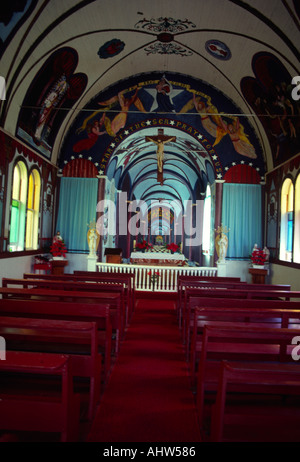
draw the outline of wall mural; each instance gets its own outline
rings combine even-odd
[[[59,165],[61,172],[66,164],[77,157],[85,157],[92,161],[99,170],[99,174],[103,174],[110,158],[117,146],[133,133],[149,127],[161,128],[172,127],[189,134],[202,143],[213,160],[216,176],[221,179],[228,168],[238,163],[248,164],[256,168],[260,176],[264,176],[264,161],[260,144],[250,123],[242,114],[238,107],[234,104],[220,92],[206,83],[183,75],[169,73],[165,76],[161,73],[151,73],[150,75],[138,76],[122,81],[100,93],[81,111],[68,133],[59,158]],[[124,162],[128,161],[124,155]]]
[[[23,102],[19,117],[17,135],[21,139],[28,144],[33,147],[46,157],[51,158],[52,149],[56,135],[68,111],[58,110],[72,106],[77,99],[82,95],[87,83],[87,78],[85,74],[81,73],[74,73],[78,62],[78,56],[76,51],[71,48],[62,48],[53,54],[46,62],[28,90]]]
[[[256,77],[245,77],[241,83],[241,87],[243,94],[259,118],[266,132],[271,146],[274,165],[276,166],[286,161],[298,153],[300,149],[300,121],[299,117],[300,111],[300,104],[292,99],[291,94],[293,86],[291,85],[292,77],[279,60],[271,54],[267,53],[258,53],[253,58],[252,63],[253,71]]]
[[[18,30],[31,13],[36,5],[38,0],[11,0],[8,2],[2,2],[1,8],[0,21],[0,57],[1,57],[6,47],[14,35]]]

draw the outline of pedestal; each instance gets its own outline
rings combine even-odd
[[[87,271],[91,271],[95,272],[96,271],[97,255],[96,257],[88,256],[87,259]]]
[[[53,260],[51,261],[52,265],[52,274],[56,275],[60,275],[64,274],[64,269],[68,264],[68,260]]]
[[[226,262],[217,262],[218,273],[217,271],[218,278],[219,277],[226,277],[227,275],[227,273]]]
[[[264,284],[265,282],[265,278],[268,272],[267,269],[249,268],[249,272],[252,276],[252,283],[255,284]]]

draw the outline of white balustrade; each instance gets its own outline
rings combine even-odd
[[[177,281],[179,275],[196,276],[211,276],[216,277],[218,271],[217,267],[191,267],[187,266],[183,267],[177,266],[158,266],[144,265],[122,264],[103,263],[101,262],[96,264],[97,271],[109,273],[109,272],[116,273],[135,273],[135,289],[142,291],[153,291],[153,285],[151,279],[151,275],[158,273],[159,275],[154,284],[154,290],[156,291],[177,292]]]

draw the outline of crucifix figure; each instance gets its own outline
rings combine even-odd
[[[145,141],[147,141],[154,142],[157,146],[157,162],[158,166],[157,175],[157,180],[162,186],[163,184],[163,171],[164,149],[164,145],[169,142],[173,141],[177,141],[175,136],[169,137],[171,136],[164,135],[164,130],[162,129],[158,129],[158,135],[152,137],[146,136]]]

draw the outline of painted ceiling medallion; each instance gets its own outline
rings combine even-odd
[[[150,47],[145,48],[145,50],[148,55],[157,53],[160,54],[174,54],[184,56],[190,56],[194,53],[177,44],[173,43],[168,43],[156,42],[155,44],[148,46]]]
[[[210,40],[206,42],[205,47],[208,53],[209,53],[216,58],[222,60],[229,60],[231,57],[231,52],[227,45],[222,42],[218,40]]]
[[[172,34],[165,32],[161,33],[157,36],[157,38],[158,40],[163,43],[169,43],[173,41],[174,37]]]
[[[124,49],[125,45],[121,40],[117,39],[113,39],[103,44],[99,49],[98,54],[101,59],[105,59],[116,56],[117,55]]]
[[[176,20],[170,17],[166,18],[161,17],[156,20],[152,18],[149,20],[145,19],[138,21],[135,25],[136,28],[141,28],[153,33],[160,34],[163,32],[169,32],[170,34],[174,34],[185,31],[191,28],[195,28],[197,26],[187,19],[183,20],[178,19]]]

